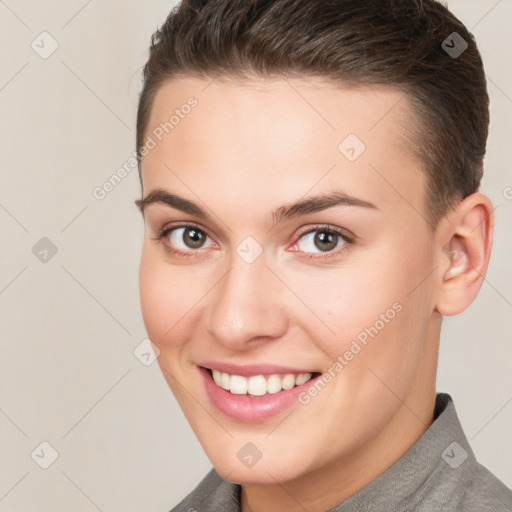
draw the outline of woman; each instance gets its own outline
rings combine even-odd
[[[442,317],[462,313],[477,296],[491,254],[494,206],[479,190],[489,120],[487,91],[480,54],[468,30],[443,6],[432,0],[339,0],[211,1],[187,0],[175,9],[153,38],[139,105],[137,139],[143,198],[137,202],[143,214],[146,231],[140,267],[140,286],[143,315],[150,340],[158,347],[160,367],[214,468],[174,511],[391,510],[506,510],[512,507],[512,492],[475,460],[448,394],[436,394],[436,369]]]

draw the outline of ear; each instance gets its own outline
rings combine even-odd
[[[477,192],[469,196],[458,204],[440,223],[438,231],[438,255],[442,278],[440,285],[436,307],[436,311],[445,316],[450,316],[458,314],[465,310],[475,299],[483,283],[486,274],[492,247],[494,224],[494,214],[492,204],[489,198],[481,193]]]

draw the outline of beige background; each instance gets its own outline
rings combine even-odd
[[[70,0],[66,1],[0,0],[0,124],[1,156],[0,221],[2,248],[0,255],[0,511],[167,511],[199,481],[210,465],[166,385],[156,363],[146,366],[132,353],[145,337],[138,296],[138,262],[144,226],[133,202],[139,194],[137,173],[132,172],[102,200],[94,199],[93,188],[100,186],[130,157],[134,149],[138,70],[145,61],[150,34],[163,22],[174,1]],[[492,105],[492,121],[483,189],[496,205],[497,228],[493,260],[479,298],[465,314],[445,320],[437,388],[451,393],[468,436],[479,460],[512,487],[512,381],[511,377],[512,277],[510,270],[512,211],[511,137],[512,131],[512,30],[512,0],[451,0],[449,5],[476,36],[485,60]],[[54,256],[45,245],[32,247],[45,236],[58,248]],[[46,60],[39,55],[50,51],[54,40],[59,46]],[[54,449],[59,456],[46,470],[39,466],[51,462]]]

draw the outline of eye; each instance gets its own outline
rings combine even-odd
[[[156,238],[164,243],[165,249],[172,253],[180,255],[192,255],[192,253],[196,253],[198,249],[204,248],[208,246],[207,242],[210,241],[210,246],[216,246],[204,231],[193,225],[181,225],[179,226],[164,228]]]
[[[329,227],[321,227],[309,231],[300,236],[299,240],[294,245],[295,250],[307,253],[328,253],[336,251],[343,248],[353,241],[346,235],[340,231]]]

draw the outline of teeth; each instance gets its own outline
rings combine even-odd
[[[311,374],[309,373],[305,373],[307,374],[299,374],[296,378],[296,385],[300,385],[306,382],[311,378]]]
[[[290,389],[297,385],[301,385],[311,379],[312,373],[294,374],[287,374],[282,377],[277,374],[270,375],[266,377],[262,375],[252,376],[248,378],[237,375],[231,375],[227,373],[216,370],[212,370],[213,379],[216,384],[233,394],[240,395],[262,396],[266,394],[274,394],[281,391]]]
[[[214,372],[213,373],[213,378],[215,382],[218,386],[222,386],[222,376],[221,372],[216,371]]]
[[[221,376],[221,387],[224,389],[229,391],[230,389],[230,381],[231,379],[230,375],[226,373],[222,373]]]
[[[247,394],[248,382],[246,378],[241,376],[236,375],[232,375],[230,381],[230,389],[229,389],[232,394],[236,394],[241,395]]]
[[[296,377],[292,374],[287,374],[282,380],[281,387],[286,390],[293,388],[295,385]]]
[[[262,376],[253,376],[248,379],[248,384],[247,389],[249,394],[256,396],[261,396],[266,394],[267,390],[266,379]]]
[[[282,390],[281,382],[281,378],[277,375],[271,375],[268,379],[266,384],[267,388],[267,391],[269,394],[273,394],[278,392]]]

